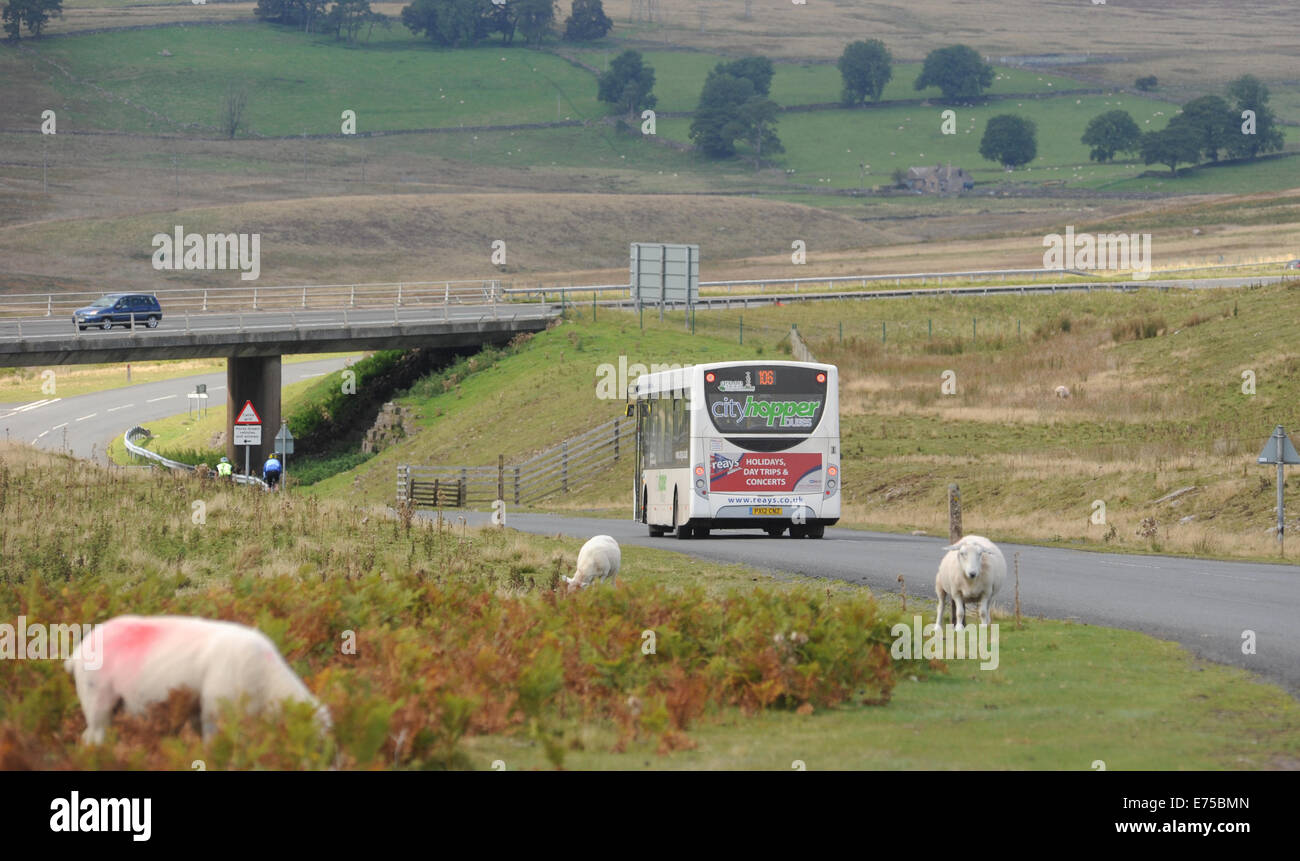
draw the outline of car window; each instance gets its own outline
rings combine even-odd
[[[99,308],[110,307],[116,302],[116,297],[110,296],[103,296],[91,303],[91,307],[95,307]]]

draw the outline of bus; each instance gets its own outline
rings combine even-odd
[[[651,537],[673,532],[677,538],[707,537],[712,529],[760,529],[774,537],[823,538],[825,527],[839,521],[842,488],[838,396],[838,371],[835,365],[786,361],[745,361],[702,364],[641,375],[629,392],[629,413],[636,418],[634,518],[647,525]]]

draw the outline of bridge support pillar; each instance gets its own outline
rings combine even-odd
[[[281,356],[265,357],[231,357],[227,359],[227,390],[226,453],[237,470],[242,470],[244,462],[244,446],[235,446],[233,436],[234,421],[246,401],[251,401],[262,420],[262,446],[252,446],[249,460],[253,474],[260,475],[261,465],[273,450],[275,436],[281,426]]]

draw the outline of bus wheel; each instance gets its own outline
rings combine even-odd
[[[806,527],[806,531],[807,537],[814,539],[820,539],[824,538],[825,528],[824,524],[817,525]]]
[[[648,515],[647,511],[648,499],[648,492],[643,488],[641,509],[642,515],[642,522],[648,524],[648,532],[650,537],[662,537],[666,531],[663,527],[648,523]]]
[[[675,490],[674,494],[673,511],[673,522],[676,526],[675,537],[680,540],[691,538],[693,530],[689,522],[682,523],[678,523],[678,498]]]
[[[800,525],[792,525],[790,528],[790,538],[801,539],[807,536],[807,527]]]

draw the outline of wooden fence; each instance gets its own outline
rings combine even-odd
[[[401,465],[397,466],[397,502],[400,507],[409,504],[418,509],[488,505],[498,499],[514,505],[527,505],[552,495],[576,489],[604,473],[613,465],[634,455],[634,419],[621,417],[597,426],[517,464],[507,464],[500,454],[496,466],[433,466]]]

